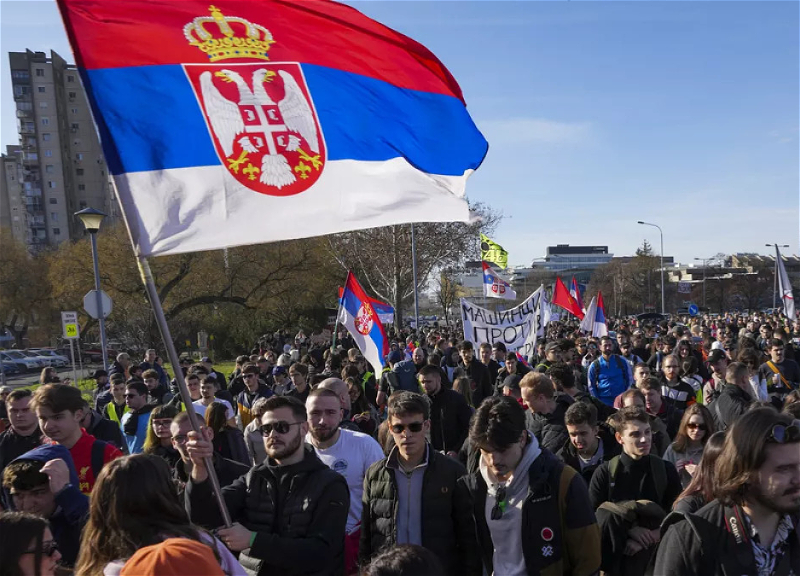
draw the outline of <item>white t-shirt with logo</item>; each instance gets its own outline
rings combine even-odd
[[[222,404],[226,407],[226,419],[229,420],[234,417],[234,413],[231,404],[226,400],[218,398],[214,398],[214,402]],[[209,407],[203,404],[201,399],[193,402],[193,405],[196,412],[200,417],[205,418],[205,413]]]
[[[326,449],[315,448],[316,454],[325,465],[344,476],[347,482],[350,494],[350,507],[345,531],[350,534],[360,526],[362,507],[363,484],[365,475],[369,467],[377,461],[382,460],[385,456],[377,441],[370,436],[362,433],[340,428],[339,438],[334,445]],[[305,441],[311,444],[311,436],[309,432]]]

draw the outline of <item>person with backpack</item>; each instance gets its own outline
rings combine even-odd
[[[596,510],[597,519],[602,533],[602,571],[611,574],[643,574],[660,538],[659,526],[682,489],[679,475],[674,465],[650,453],[652,438],[649,415],[642,407],[632,406],[619,410],[612,419],[616,439],[622,448],[623,453],[600,465],[593,475],[589,490],[591,501]]]
[[[600,340],[601,357],[591,362],[588,369],[588,383],[590,394],[609,406],[613,406],[614,400],[618,395],[630,388],[633,382],[633,374],[629,363],[618,355],[613,353],[614,347],[613,339],[604,335]]]
[[[82,419],[84,402],[80,390],[72,386],[60,384],[51,384],[39,387],[34,393],[30,406],[36,413],[42,431],[52,444],[60,444],[66,447],[70,452],[78,477],[80,491],[85,494],[90,494],[101,469],[109,462],[123,455],[121,451],[111,444],[103,442],[88,434],[80,425]]]
[[[460,479],[458,483],[466,485],[472,498],[472,515],[478,536],[478,546],[485,574],[508,575],[539,574],[543,576],[569,574],[595,574],[601,566],[600,532],[592,510],[585,483],[576,471],[562,462],[548,450],[541,448],[535,437],[525,429],[525,413],[519,403],[508,397],[492,397],[485,400],[476,411],[470,427],[469,441],[478,452],[479,470]]]
[[[393,393],[400,390],[414,392],[419,392],[420,390],[417,378],[417,370],[412,360],[406,360],[402,351],[400,349],[391,351],[388,357],[388,362],[390,370],[384,372],[381,378],[376,399],[377,403],[379,407],[385,405],[389,396]]]
[[[800,428],[789,415],[781,414],[770,408],[759,408],[742,415],[727,433],[722,451],[716,462],[714,480],[714,500],[693,514],[672,513],[663,523],[661,540],[654,566],[654,574],[666,576],[714,576],[748,574],[763,576],[800,574],[800,467]]]

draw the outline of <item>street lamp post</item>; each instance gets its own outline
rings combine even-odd
[[[99,230],[102,220],[107,215],[98,210],[91,208],[86,208],[74,214],[80,219],[89,235],[90,233],[94,273],[96,301],[96,305],[98,313],[98,320],[100,333],[103,369],[108,371],[108,359],[105,326],[105,321],[102,304],[96,235]]]
[[[706,308],[706,271],[707,263],[713,260],[713,258],[701,258],[695,257],[694,260],[703,262],[703,276],[702,285],[703,303],[703,307]]]
[[[774,276],[773,303],[773,312],[777,305],[778,278],[778,248],[782,247],[785,248],[789,248],[789,245],[779,245],[776,243],[769,244],[769,243],[765,245],[770,248],[775,247],[776,251],[775,255]]]
[[[636,222],[641,225],[645,225],[654,227],[658,229],[660,234],[660,246],[661,250],[660,257],[661,279],[661,300],[662,306],[661,312],[663,316],[665,313],[665,295],[664,272],[664,261],[663,232],[661,228],[656,224],[640,221]]]

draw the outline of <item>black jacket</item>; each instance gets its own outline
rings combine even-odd
[[[564,574],[587,575],[596,573],[600,565],[600,532],[589,499],[586,486],[574,470],[566,466],[548,450],[542,450],[541,454],[535,459],[528,470],[529,480],[528,492],[522,508],[521,539],[527,572],[531,575],[548,574]],[[486,519],[486,506],[487,486],[479,470],[463,478],[458,482],[468,488],[471,498],[473,519],[485,573],[492,574],[494,546]],[[547,546],[553,550],[546,556],[541,552]],[[545,527],[551,528],[549,538],[545,539]]]
[[[609,468],[609,463],[605,462],[597,468],[593,475],[589,490],[592,504],[595,509],[606,501],[617,502],[632,500],[648,500],[660,505],[665,512],[670,511],[675,500],[682,490],[679,474],[672,463],[661,460],[658,456],[650,455],[644,457],[639,460],[635,460],[623,452],[620,456],[619,467],[617,471],[615,482],[612,486]],[[660,459],[666,470],[666,485],[662,496],[657,494],[655,482],[652,475],[650,458]]]
[[[493,395],[493,390],[488,368],[480,362],[477,358],[473,358],[469,366],[465,366],[463,362],[460,361],[454,373],[454,379],[461,376],[465,376],[469,378],[472,392],[472,406],[477,408],[484,399]]]
[[[431,401],[430,417],[431,421],[431,444],[435,450],[446,452],[452,451],[457,452],[463,444],[467,436],[472,412],[464,397],[460,393],[442,387],[437,394],[429,397]]]
[[[459,485],[458,479],[464,475],[465,469],[458,461],[428,449],[428,463],[423,475],[421,518],[422,545],[437,555],[448,575],[481,575],[481,569],[471,511],[469,496],[466,486]],[[364,483],[361,531],[359,550],[359,564],[365,568],[376,554],[396,544],[396,518],[399,504],[395,471],[387,466],[388,458],[373,464],[367,472]]]
[[[85,427],[87,432],[99,440],[113,445],[120,449],[123,453],[128,454],[128,446],[124,439],[120,426],[116,423],[108,419],[104,418],[96,411],[92,411],[89,425]]]
[[[599,467],[602,462],[596,464],[585,468],[581,471],[581,463],[576,449],[572,444],[568,437],[563,446],[557,454],[565,463],[578,471],[586,483],[587,487],[590,485],[592,476],[595,470]],[[603,449],[603,462],[606,462],[621,453],[621,447],[616,440],[613,432],[605,423],[601,423],[598,427],[598,436]]]
[[[598,422],[604,422],[617,411],[613,407],[606,404],[588,393],[584,391],[580,391],[574,396],[574,400],[594,405],[597,410],[598,418]]]
[[[533,413],[529,409],[526,413],[526,427],[537,439],[541,447],[545,448],[554,453],[561,449],[566,441],[568,441],[568,435],[565,424],[565,414],[567,410],[574,402],[571,396],[564,394],[557,394],[555,398],[556,405],[554,411],[548,414]]]
[[[257,533],[252,547],[241,552],[239,561],[249,574],[261,576],[272,575],[341,575],[344,571],[344,545],[346,521],[349,508],[349,491],[344,477],[323,464],[310,446],[306,444],[303,461],[293,465],[277,466],[270,458],[221,490],[232,520]],[[203,526],[221,526],[222,520],[218,509],[213,503],[210,482],[194,483],[191,479],[186,486],[186,505],[192,521]]]
[[[753,401],[752,397],[748,393],[737,386],[727,383],[723,385],[721,393],[711,406],[711,412],[718,430],[725,430],[732,425],[734,421],[747,412]]]
[[[38,426],[30,436],[21,436],[10,427],[0,434],[0,476],[5,467],[15,459],[25,453],[40,445],[42,434]]]
[[[673,513],[665,519],[662,525],[662,538],[658,548],[654,573],[660,576],[723,576],[747,574],[757,574],[754,557],[744,514],[739,506],[728,508],[715,500],[693,514],[686,516],[679,513]],[[800,574],[800,538],[797,527],[800,520],[796,514],[793,519],[796,528],[788,536],[789,545],[783,556],[776,563],[774,574]],[[743,540],[738,544],[733,527],[740,527]]]

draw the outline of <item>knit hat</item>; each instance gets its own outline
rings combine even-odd
[[[398,350],[393,350],[389,355],[388,359],[389,363],[394,364],[404,360],[405,356],[402,351]]]
[[[120,572],[120,576],[177,576],[190,574],[194,576],[225,576],[211,548],[206,544],[186,538],[170,538],[158,544],[145,547],[137,551],[125,564]]]

